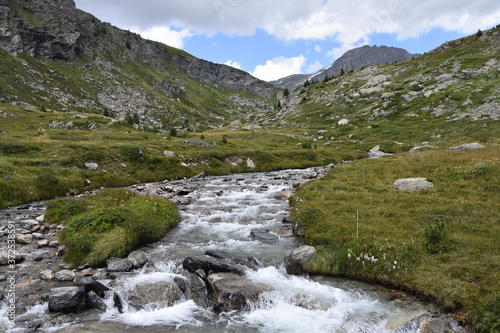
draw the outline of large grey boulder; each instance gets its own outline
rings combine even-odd
[[[129,260],[132,264],[134,268],[139,268],[144,266],[148,261],[148,259],[146,255],[143,251],[133,251],[128,255],[127,260]]]
[[[435,186],[425,178],[403,178],[405,179],[400,179],[395,182],[394,182],[393,186],[395,189],[402,190],[407,190],[416,191],[427,188],[432,188]]]
[[[311,246],[305,245],[296,249],[287,257],[284,260],[285,267],[288,274],[299,275],[304,273],[303,268],[305,264],[309,261],[316,252],[315,248]]]
[[[109,272],[128,272],[132,270],[133,266],[132,262],[127,259],[117,258],[112,257],[106,260],[107,270]]]
[[[481,149],[485,148],[485,146],[478,143],[468,143],[470,144],[465,144],[455,147],[451,147],[450,150],[455,151],[471,150],[476,149]]]
[[[194,273],[199,270],[205,271],[205,275],[207,275],[211,272],[217,272],[215,273],[224,272],[228,272],[240,275],[244,275],[244,268],[233,261],[229,259],[218,259],[205,256],[200,256],[196,257],[188,257],[184,259],[183,263],[183,267],[190,272]]]
[[[242,310],[249,308],[251,302],[257,302],[260,294],[271,289],[267,286],[259,283],[254,283],[249,279],[233,273],[216,273],[208,276],[207,281],[213,293],[215,301],[214,311],[219,312],[226,312]]]
[[[48,307],[50,312],[77,313],[86,308],[86,295],[82,287],[72,287],[64,287],[56,288],[52,289],[50,295],[49,294]]]
[[[128,301],[130,305],[136,309],[141,309],[149,304],[153,303],[160,306],[173,306],[175,302],[179,301],[182,298],[183,294],[181,290],[174,280],[169,281],[149,282],[136,285],[134,287],[128,296]]]

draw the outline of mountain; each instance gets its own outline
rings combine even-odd
[[[418,56],[417,54],[411,54],[405,50],[400,48],[383,46],[370,46],[366,45],[348,51],[338,59],[331,65],[322,69],[314,74],[296,74],[282,78],[278,80],[270,82],[278,87],[292,89],[304,84],[306,80],[313,81],[321,81],[328,77],[328,78],[340,75],[342,70],[346,73],[353,70],[374,65],[379,65],[408,60]]]
[[[235,68],[199,59],[183,51],[142,38],[137,34],[122,30],[100,21],[93,16],[76,8],[73,0],[39,0],[33,1],[11,0],[0,0],[0,58],[3,64],[0,97],[2,101],[19,102],[51,108],[109,114],[122,120],[129,114],[137,114],[141,126],[151,126],[163,131],[173,127],[184,129],[211,128],[244,116],[250,110],[269,111],[276,92],[275,87]]]

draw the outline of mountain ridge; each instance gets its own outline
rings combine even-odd
[[[408,60],[420,55],[418,54],[411,54],[407,51],[401,48],[386,46],[373,46],[366,45],[352,49],[346,52],[330,65],[327,66],[312,74],[295,74],[276,80],[269,82],[281,88],[293,89],[302,85],[307,81],[321,81],[326,78],[330,78],[354,70],[364,67],[379,65]]]
[[[254,109],[270,110],[267,100],[272,100],[277,92],[275,87],[238,69],[197,58],[181,50],[142,38],[137,34],[114,27],[77,8],[72,0],[39,0],[31,2],[0,0],[0,47],[12,57],[4,56],[11,66],[25,69],[30,78],[19,83],[19,87],[6,92],[14,96],[21,86],[28,103],[63,108],[78,106],[99,112],[106,111],[121,119],[125,119],[127,113],[137,113],[142,124],[166,129],[170,123],[176,123],[177,128],[183,126],[173,116],[189,119],[193,123],[191,127],[213,126],[222,119],[232,119],[236,114],[241,117],[240,106],[229,97],[236,94],[250,94],[255,101]],[[63,74],[71,83],[57,84],[56,80],[42,80],[32,74],[38,71],[33,67],[38,65],[57,73],[56,67],[74,71],[71,75]],[[197,105],[190,103],[194,96],[210,95],[214,98],[208,102],[199,97]],[[151,109],[170,109],[171,117],[160,114],[153,115]],[[80,85],[81,92],[68,91],[70,86]],[[66,96],[62,98],[58,91],[63,91]],[[60,103],[65,99],[73,103]],[[108,84],[108,80],[117,84]]]

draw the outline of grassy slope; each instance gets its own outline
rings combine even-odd
[[[329,147],[321,147],[314,149],[303,149],[300,145],[301,140],[263,131],[230,131],[226,129],[202,133],[189,133],[176,138],[161,134],[137,130],[128,123],[99,115],[75,112],[40,111],[37,107],[0,104],[0,202],[1,207],[80,192],[86,189],[129,185],[140,182],[189,177],[201,172],[208,174],[222,174],[232,172],[257,171],[322,165],[362,156],[356,151],[347,150],[342,151]],[[49,126],[52,121],[73,122],[71,129],[56,129]],[[203,134],[204,141],[218,144],[213,147],[201,147],[184,143],[184,141],[200,141]],[[89,162],[97,163],[100,167],[96,172],[84,167]],[[251,158],[257,165],[253,170],[246,166],[246,158]],[[177,157],[164,157],[163,151],[175,151]],[[88,123],[97,123],[98,130],[88,130]],[[222,143],[224,136],[226,143]]]
[[[357,161],[334,169],[323,179],[309,183],[299,189],[293,201],[292,218],[304,226],[308,243],[317,247],[318,253],[309,264],[308,268],[310,272],[345,276],[390,285],[409,290],[437,301],[449,309],[465,308],[471,318],[480,304],[488,304],[488,311],[498,316],[500,308],[500,242],[500,148],[496,145],[483,150],[453,152],[446,149],[413,153],[403,153],[381,159]],[[424,177],[434,183],[434,188],[415,192],[393,190],[392,185],[398,178]],[[477,323],[487,320],[488,312],[480,311]],[[443,232],[435,228],[441,223],[445,226]],[[359,239],[357,235],[357,216],[359,212]]]

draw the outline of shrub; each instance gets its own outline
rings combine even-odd
[[[488,296],[471,311],[471,315],[475,330],[479,333],[500,332],[500,294],[496,293]]]
[[[436,220],[434,224],[429,225],[426,229],[425,228],[423,245],[426,251],[431,254],[434,254],[449,251],[448,241],[448,237],[447,232],[445,228],[445,223],[440,220]]]

